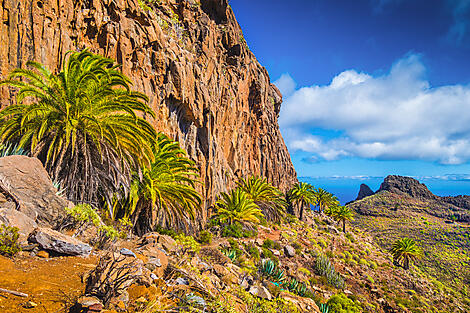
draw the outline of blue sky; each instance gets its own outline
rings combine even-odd
[[[243,30],[247,43],[262,65],[266,66],[273,82],[283,91],[284,99],[279,120],[282,132],[299,176],[322,177],[342,176],[351,177],[363,176],[382,177],[391,174],[415,176],[438,176],[445,182],[470,172],[470,0],[289,0],[231,0],[230,3]]]

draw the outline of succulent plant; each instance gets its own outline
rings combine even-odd
[[[329,306],[327,305],[328,304],[322,303],[318,305],[319,308],[321,313],[328,313],[329,311]]]
[[[277,267],[276,266],[272,260],[268,259],[263,259],[260,268],[261,273],[267,276],[270,276],[274,274]]]
[[[296,278],[293,278],[291,279],[285,283],[286,288],[290,291],[293,292],[295,292],[299,283]]]
[[[221,251],[223,252],[222,253],[228,257],[232,262],[237,259],[237,254],[236,250],[230,249],[225,249]]]

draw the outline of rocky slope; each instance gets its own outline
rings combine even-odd
[[[151,1],[155,4],[139,5],[139,0],[72,0],[54,1],[4,0],[0,8],[0,40],[0,78],[4,78],[15,67],[24,67],[28,60],[39,61],[54,70],[61,66],[61,60],[67,51],[88,48],[92,51],[112,58],[121,63],[123,72],[131,78],[136,89],[147,94],[157,117],[154,122],[157,129],[164,132],[180,142],[201,169],[201,176],[207,207],[218,193],[231,186],[237,177],[255,174],[264,176],[283,190],[297,178],[277,123],[282,97],[277,88],[271,84],[267,71],[258,62],[249,49],[227,0],[205,0],[197,1],[173,0]],[[12,89],[2,88],[0,92],[0,103],[3,107],[15,100]]]
[[[467,290],[461,287],[470,283],[470,226],[469,222],[470,212],[468,205],[468,196],[448,197],[440,197],[431,193],[425,185],[410,177],[390,176],[385,179],[380,188],[375,194],[352,203],[348,204],[356,213],[354,224],[370,233],[383,248],[388,249],[397,238],[410,237],[417,241],[424,251],[424,255],[418,266],[425,276],[432,277],[440,284],[460,290],[463,298],[468,297]]]

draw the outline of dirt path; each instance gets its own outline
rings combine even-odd
[[[0,256],[0,288],[17,291],[28,294],[28,298],[19,297],[6,293],[0,292],[0,312],[4,313],[23,312],[33,312],[52,313],[61,311],[67,298],[71,299],[82,291],[84,287],[81,281],[80,275],[93,267],[96,262],[96,258],[92,257],[87,258],[75,257],[60,257],[45,259],[34,257],[18,257],[13,260]],[[29,309],[22,307],[29,301],[34,302],[37,306]]]

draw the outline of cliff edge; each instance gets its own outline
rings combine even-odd
[[[0,79],[4,79],[15,67],[24,67],[29,60],[39,61],[52,70],[58,69],[66,52],[88,48],[93,52],[110,57],[122,64],[122,70],[134,82],[134,88],[148,95],[157,117],[154,121],[156,129],[179,141],[201,170],[202,190],[206,200],[206,208],[211,204],[218,193],[232,187],[238,177],[250,175],[261,175],[280,188],[285,189],[296,180],[296,174],[278,126],[278,118],[282,97],[278,89],[272,84],[265,68],[261,66],[246,44],[241,29],[227,0],[176,1],[172,0],[153,1],[123,0],[68,0],[54,1],[4,0],[0,8],[0,36],[2,44],[0,48]],[[3,108],[14,100],[14,91],[5,87],[0,90],[0,103]]]

